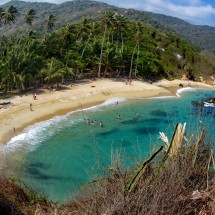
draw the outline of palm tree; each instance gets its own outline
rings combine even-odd
[[[70,68],[66,66],[64,66],[62,62],[61,62],[55,58],[51,58],[49,62],[47,64],[45,68],[41,70],[41,74],[44,76],[44,80],[48,83],[46,84],[55,83],[56,83],[60,81],[62,82],[66,79],[68,78],[69,79],[73,77],[74,75],[72,68]]]
[[[46,23],[47,25],[48,30],[52,30],[55,24],[56,18],[55,16],[51,14],[50,16],[49,14],[49,16]]]
[[[60,32],[62,37],[65,44],[67,45],[71,42],[73,34],[74,34],[76,30],[74,25],[70,24],[68,24],[68,25],[60,29],[62,30]]]
[[[83,18],[78,26],[78,33],[77,31],[78,35],[83,35],[85,32],[86,34],[86,32],[89,27],[91,20],[86,18],[84,18],[84,20]]]
[[[24,40],[24,44],[27,45],[29,45],[32,41],[36,39],[36,32],[34,31],[29,31],[25,36],[24,35],[22,39]]]
[[[4,14],[5,12],[3,8],[0,8],[0,28],[3,20]]]
[[[104,77],[109,69],[110,70],[111,70],[111,66],[113,66],[114,62],[115,53],[115,49],[114,44],[110,43],[112,42],[107,42],[106,47],[106,48],[103,53],[103,57],[104,73]]]
[[[98,29],[98,24],[94,22],[90,22],[87,29],[86,30],[87,35],[88,33],[88,38],[86,43],[82,51],[81,56],[81,60],[83,56],[88,45],[91,38],[91,37],[96,35],[97,27]]]
[[[101,49],[100,58],[99,64],[98,77],[99,79],[101,76],[101,72],[102,58],[104,46],[105,38],[106,38],[106,34],[108,27],[112,24],[113,20],[114,13],[112,12],[107,12],[105,16],[104,16],[102,21],[102,25],[106,25],[105,26],[103,37]]]
[[[10,24],[15,22],[15,15],[17,14],[17,10],[16,7],[12,6],[10,6],[8,10],[3,12],[3,16],[4,24]]]
[[[46,34],[42,40],[41,41],[41,50],[45,58],[57,57],[58,58],[62,56],[63,54],[64,45],[62,40],[61,39],[60,35],[56,33],[51,33],[53,34]]]
[[[24,19],[25,17],[25,21],[28,25],[32,25],[32,23],[34,19],[36,16],[36,11],[33,9],[31,9],[25,14]]]
[[[137,49],[137,61],[135,62],[138,62],[139,57],[139,53],[141,40],[142,38],[141,39],[142,31],[142,26],[140,22],[138,22],[133,26],[133,30],[135,31],[135,47],[134,47],[131,59],[130,70],[129,74],[129,78],[131,78],[132,74],[132,70],[133,64],[134,56],[136,52]],[[135,79],[136,77],[137,69],[137,65],[136,63],[135,74]]]
[[[126,18],[122,15],[119,15],[115,14],[114,17],[114,26],[116,29],[117,33],[116,48],[116,53],[118,50],[119,37],[121,37],[122,46],[121,48],[123,53],[124,45],[124,36],[123,36],[126,31],[127,26],[127,22]]]

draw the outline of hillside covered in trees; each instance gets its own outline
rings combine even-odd
[[[105,12],[109,11],[116,12],[120,13],[130,20],[144,22],[142,23],[148,24],[162,31],[174,32],[180,36],[185,38],[193,44],[203,50],[208,50],[211,52],[215,53],[215,28],[210,26],[203,26],[193,25],[177,18],[160,14],[155,14],[155,13],[139,11],[131,9],[127,9],[119,8],[103,3],[95,1],[87,0],[79,0],[69,1],[61,4],[39,3],[33,3],[16,0],[12,0],[12,1],[2,6],[3,9],[5,9],[12,5],[16,7],[18,11],[16,23],[8,27],[1,26],[0,33],[6,35],[25,33],[28,31],[29,27],[24,24],[23,14],[27,13],[30,9],[34,9],[36,12],[36,17],[33,23],[34,29],[40,32],[46,32],[46,28],[43,27],[51,13],[56,17],[56,22],[54,28],[55,30],[60,28],[64,26],[69,23],[74,23],[78,22],[82,18],[86,18],[91,19],[95,21],[101,18]]]
[[[71,20],[60,23],[60,19],[56,13],[48,11],[57,5],[43,4],[46,11],[43,18],[39,16],[42,8],[35,8],[29,3],[29,8],[20,8],[15,5],[21,3],[13,1],[14,5],[7,4],[0,9],[0,16],[1,30],[7,33],[0,36],[0,93],[5,94],[18,92],[47,85],[51,86],[70,81],[74,81],[79,78],[104,77],[123,77],[138,78],[155,81],[164,78],[170,79],[181,78],[185,74],[188,79],[199,80],[200,75],[206,79],[215,73],[213,62],[213,56],[208,53],[207,58],[192,45],[169,31],[160,30],[146,23],[129,20],[125,14],[134,13],[130,10],[122,12],[105,12],[97,8],[97,17],[87,17],[76,14],[74,10],[75,23]],[[200,134],[188,139],[183,137],[185,129],[178,131],[179,125],[178,123],[170,143],[165,142],[144,162],[139,163],[135,168],[124,171],[117,161],[110,166],[106,178],[94,182],[92,187],[88,185],[88,189],[84,190],[81,196],[68,204],[62,205],[48,201],[46,197],[37,195],[33,190],[19,185],[8,179],[0,178],[0,214],[18,214],[22,215],[41,214],[131,214],[213,214],[215,210],[214,201],[214,161],[212,148],[204,139],[205,130],[203,128]],[[69,10],[68,3],[64,3],[64,11]],[[87,14],[94,16],[89,6]],[[15,32],[17,28],[17,33],[7,36],[9,32]],[[73,3],[82,3],[85,1],[77,1]],[[179,139],[178,134],[183,134]]]
[[[163,78],[171,79],[176,78],[180,78],[184,75],[193,80],[199,80],[199,76],[208,77],[214,74],[214,68],[210,61],[200,54],[196,48],[190,44],[186,43],[183,39],[172,34],[162,32],[149,25],[144,24],[140,22],[129,21],[124,15],[118,13],[108,12],[97,21],[93,21],[85,18],[80,20],[74,24],[68,24],[58,30],[52,31],[57,19],[53,14],[49,14],[48,20],[43,24],[46,29],[46,33],[39,33],[34,30],[34,23],[37,18],[36,11],[32,8],[21,16],[24,21],[23,25],[27,27],[27,31],[24,35],[8,36],[0,36],[0,88],[2,92],[7,93],[13,91],[20,91],[37,87],[73,80],[85,77],[111,77],[128,76],[131,78],[142,78],[148,80],[157,80]],[[20,12],[15,6],[11,6],[5,9],[1,9],[1,20],[2,26],[8,28],[12,27],[10,23],[16,23],[16,17]]]

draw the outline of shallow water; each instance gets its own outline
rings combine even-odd
[[[170,137],[177,122],[187,122],[187,137],[188,135],[199,131],[200,119],[204,126],[210,131],[208,138],[214,138],[215,118],[215,108],[196,108],[190,103],[194,100],[201,100],[205,98],[215,96],[215,91],[205,90],[195,90],[191,89],[180,94],[181,97],[167,97],[148,99],[128,100],[117,98],[109,100],[104,104],[53,118],[44,122],[38,123],[27,128],[24,133],[12,139],[7,146],[0,148],[5,154],[5,159],[4,174],[20,179],[40,193],[44,193],[50,199],[55,201],[64,202],[70,198],[72,193],[77,190],[83,185],[102,174],[104,169],[110,164],[113,153],[121,153],[124,159],[124,165],[129,166],[150,154],[151,151],[162,143],[158,137],[159,131],[163,131]],[[93,126],[85,124],[87,119],[91,121],[97,120],[97,124]],[[105,123],[103,129],[98,125],[101,120]],[[120,113],[121,119],[116,118]]]

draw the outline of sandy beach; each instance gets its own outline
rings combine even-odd
[[[0,139],[0,144],[5,144],[14,136],[22,132],[24,128],[37,122],[45,120],[57,115],[63,115],[73,110],[77,110],[99,104],[111,98],[142,98],[162,96],[169,96],[176,95],[176,90],[182,87],[179,87],[180,82],[185,87],[204,88],[213,89],[212,85],[196,82],[190,82],[189,86],[187,81],[178,80],[170,81],[164,80],[151,84],[150,83],[138,80],[133,80],[131,84],[125,84],[124,79],[100,79],[95,81],[87,80],[81,80],[76,82],[76,83],[65,86],[60,90],[56,91],[51,91],[47,89],[38,89],[36,92],[36,101],[33,97],[33,92],[30,92],[24,95],[19,95],[4,99],[0,99],[0,103],[7,101],[13,104],[5,108],[0,108],[0,124],[1,128]],[[30,102],[33,106],[31,111]]]

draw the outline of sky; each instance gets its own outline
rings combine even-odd
[[[197,25],[204,25],[215,26],[215,0],[97,0],[103,2],[120,7],[127,8],[131,8],[144,11],[148,11],[172,16],[182,19],[190,23]],[[23,1],[36,2],[45,2],[56,3],[56,4],[65,2],[67,0],[25,0]],[[0,0],[0,5],[5,4],[11,0]]]

